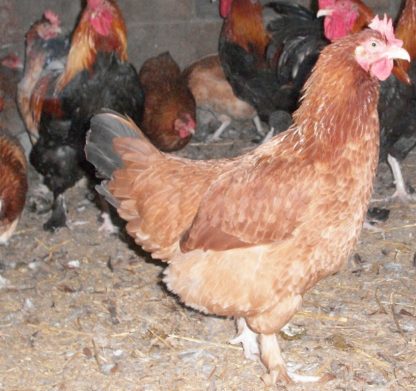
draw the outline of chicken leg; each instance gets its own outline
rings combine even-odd
[[[241,343],[243,347],[245,357],[250,360],[258,360],[259,356],[258,334],[252,331],[248,326],[244,318],[237,318],[236,323],[238,335],[228,342],[234,345]]]
[[[48,231],[53,232],[62,227],[66,227],[66,205],[65,200],[63,194],[54,194],[54,199],[52,207],[52,215],[48,220],[43,226],[44,230]]]
[[[208,137],[208,141],[212,142],[217,141],[219,140],[222,134],[225,130],[231,123],[232,122],[230,118],[225,116],[221,118],[218,119],[221,121],[221,125],[220,126],[212,135]]]
[[[393,195],[387,199],[390,200],[397,199],[405,203],[412,202],[416,201],[416,195],[411,194],[407,191],[401,168],[398,160],[389,154],[387,160],[392,172],[394,178],[394,182],[396,187],[396,190]]]

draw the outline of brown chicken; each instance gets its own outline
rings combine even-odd
[[[164,154],[151,145],[132,121],[113,113],[97,115],[93,118],[86,148],[87,158],[110,182],[104,182],[100,190],[117,209],[121,217],[128,221],[127,230],[136,242],[155,257],[169,262],[164,280],[170,290],[178,295],[185,304],[206,313],[238,318],[240,335],[236,341],[242,342],[247,357],[259,355],[268,372],[264,380],[273,385],[278,379],[291,381],[281,354],[275,333],[290,320],[302,305],[302,296],[321,279],[340,270],[355,244],[360,232],[369,200],[378,159],[379,143],[379,128],[377,110],[379,83],[390,75],[394,58],[409,59],[408,54],[394,37],[391,23],[377,19],[371,25],[372,29],[339,40],[324,49],[307,83],[300,108],[295,112],[293,126],[256,149],[237,158],[209,161],[194,161]],[[319,380],[296,376],[292,375],[295,380]]]
[[[169,152],[181,149],[188,143],[195,132],[196,122],[196,109],[195,100],[188,86],[186,80],[181,74],[180,68],[171,56],[169,52],[165,52],[144,62],[139,73],[139,79],[144,91],[145,99],[143,117],[140,125],[143,131],[147,136],[160,150]]]
[[[17,140],[9,136],[4,128],[0,128],[0,221],[0,244],[6,244],[9,239],[15,231],[17,224],[24,207],[28,187],[27,178],[27,162],[23,150]]]
[[[218,55],[209,55],[195,62],[184,70],[184,77],[188,80],[188,85],[196,101],[197,108],[201,110],[210,112],[222,124],[209,139],[212,141],[218,140],[226,128],[231,124],[232,120],[253,120],[258,132],[263,136],[263,131],[261,122],[254,107],[248,103],[238,98],[234,93],[230,84],[226,78],[219,59]]]

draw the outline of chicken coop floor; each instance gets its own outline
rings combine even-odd
[[[228,341],[235,333],[233,321],[204,315],[184,307],[160,284],[163,265],[148,258],[122,233],[117,236],[98,231],[99,209],[86,197],[87,189],[83,184],[68,192],[69,228],[52,234],[43,231],[42,226],[48,215],[31,211],[35,192],[40,180],[33,175],[31,195],[16,234],[7,247],[0,248],[0,274],[6,281],[0,280],[0,390],[150,390],[265,390],[261,377],[263,369],[260,363],[246,360],[239,346],[230,345]],[[416,270],[415,263],[416,241],[416,206],[391,203],[390,219],[378,226],[384,230],[384,234],[364,231],[354,255],[341,272],[323,281],[305,296],[303,309],[291,320],[293,335],[283,334],[279,338],[286,362],[300,373],[310,375],[329,373],[335,378],[326,384],[292,385],[278,389],[299,390],[416,390]],[[250,145],[249,139],[256,137],[254,131],[241,136],[229,131],[219,143],[207,145],[197,140],[182,151],[182,155],[201,158],[234,155]],[[393,193],[392,180],[388,166],[382,163],[377,179],[375,198]],[[416,186],[416,154],[412,154],[405,162],[404,172],[407,180]],[[239,139],[235,143],[225,137]]]

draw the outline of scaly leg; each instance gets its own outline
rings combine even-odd
[[[208,137],[208,141],[217,141],[221,138],[220,137],[224,131],[231,123],[232,122],[230,118],[226,118],[228,119],[224,119],[224,120],[220,126],[214,133],[214,134]]]
[[[240,343],[243,345],[244,354],[247,359],[253,360],[257,360],[259,357],[259,348],[257,339],[258,335],[251,330],[248,326],[244,318],[237,318],[236,320],[237,332],[237,336],[229,341],[229,343],[236,345]]]
[[[373,200],[373,202],[382,201],[387,202],[396,199],[404,203],[407,203],[416,201],[416,195],[411,194],[407,191],[406,186],[401,169],[400,165],[397,159],[389,154],[387,158],[388,163],[392,171],[396,188],[396,190],[393,195],[382,200]]]
[[[260,118],[257,114],[253,119],[254,124],[258,133],[262,136],[266,135],[265,134]]]

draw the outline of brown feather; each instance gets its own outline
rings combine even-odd
[[[356,19],[352,28],[351,33],[355,33],[361,31],[369,25],[374,17],[374,13],[363,1],[359,0],[350,0],[357,5],[359,14],[357,19]]]
[[[24,207],[26,195],[28,187],[27,180],[27,162],[23,151],[17,141],[7,136],[4,129],[0,129],[0,205],[0,242],[6,241],[13,232],[16,223],[20,216]]]
[[[263,21],[262,10],[262,6],[259,1],[243,0],[234,0],[232,4],[230,13],[224,22],[223,28],[223,32],[228,40],[237,44],[250,53],[255,53],[258,61],[258,66],[266,65],[265,57],[266,49],[270,41],[270,38],[266,32]]]
[[[268,143],[236,160],[210,187],[202,199],[197,214],[187,235],[182,237],[181,248],[186,254],[177,253],[170,261],[165,280],[169,288],[179,295],[188,305],[215,314],[247,317],[250,326],[255,332],[267,333],[280,328],[294,313],[301,303],[301,295],[319,280],[339,269],[357,240],[369,199],[378,158],[379,136],[377,109],[378,83],[367,75],[354,61],[352,53],[356,38],[352,37],[325,48],[307,85],[302,104],[294,117],[294,126],[288,131],[275,137]],[[336,57],[338,66],[333,66]]]
[[[416,42],[415,38],[416,34],[416,0],[406,0],[405,5],[403,9],[400,17],[397,23],[395,32],[396,38],[403,40],[403,47],[408,51],[410,56],[413,61],[416,55]],[[403,71],[407,72],[409,68],[411,63],[402,60],[398,60],[397,62]]]
[[[186,137],[180,137],[174,126],[176,120],[186,113],[196,122],[196,107],[195,100],[187,84],[186,78],[182,77],[180,68],[167,51],[158,56],[148,59],[143,65],[139,73],[139,79],[144,91],[145,98],[144,111],[142,121],[140,125],[143,131],[150,140],[160,149],[164,151],[172,151],[182,149],[190,140],[193,134],[190,134]]]
[[[188,82],[188,85],[195,99],[198,108],[212,112],[217,116],[226,116],[235,120],[252,120],[257,114],[256,110],[251,105],[244,101],[239,99],[234,93],[230,84],[226,78],[217,54],[205,57],[190,65],[183,73]]]

